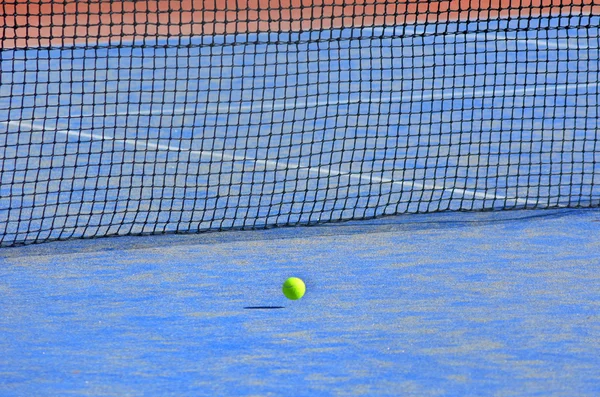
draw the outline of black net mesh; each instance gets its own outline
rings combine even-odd
[[[172,1],[11,1],[1,3],[0,172],[0,247],[80,237],[259,228],[368,218],[391,214],[462,210],[501,210],[523,208],[588,207],[600,205],[600,88],[600,7],[593,1],[531,1],[527,2],[461,1],[420,2],[362,1],[250,1],[246,2]]]

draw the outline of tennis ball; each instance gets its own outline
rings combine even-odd
[[[284,295],[291,300],[297,300],[303,297],[306,289],[305,284],[301,279],[295,277],[291,277],[286,280],[283,284],[282,290]]]

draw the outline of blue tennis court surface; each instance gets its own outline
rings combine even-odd
[[[4,244],[84,236],[206,230],[310,223],[409,212],[448,210],[585,206],[600,202],[599,87],[599,17],[581,16],[382,28],[347,29],[301,33],[259,34],[149,40],[108,46],[14,50],[2,50],[2,85],[0,91],[0,140],[3,149],[0,206],[0,230]]]
[[[600,339],[599,210],[559,210],[411,215],[327,226],[193,235],[131,237],[63,242],[0,250],[0,352],[0,394],[4,396],[135,396],[158,395],[423,396],[490,395],[596,396],[600,394]],[[281,282],[291,275],[302,277],[307,283],[307,294],[301,301],[287,301],[281,292]],[[245,309],[263,306],[283,309]]]
[[[83,46],[1,50],[0,57],[0,247],[79,237],[129,235],[122,237],[65,241],[0,249],[0,396],[329,396],[600,396],[600,211],[600,61],[600,17],[580,16],[325,30],[312,32],[168,38]],[[296,302],[285,300],[281,283],[292,275],[306,280],[307,296]],[[311,227],[247,231],[233,230],[339,221],[352,221]],[[220,233],[174,234],[225,229]],[[131,234],[173,233],[159,236],[131,236]]]

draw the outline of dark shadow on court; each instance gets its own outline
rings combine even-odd
[[[424,214],[391,215],[373,219],[335,222],[313,225],[276,227],[254,230],[239,230],[182,234],[171,234],[132,236],[119,236],[61,241],[0,249],[0,258],[77,253],[117,250],[124,251],[149,248],[214,244],[271,240],[280,240],[326,236],[381,233],[402,231],[411,232],[426,229],[454,229],[467,227],[477,224],[499,224],[507,222],[524,222],[538,218],[559,218],[579,213],[599,212],[594,208],[582,209],[547,209],[477,212],[447,212]]]
[[[244,307],[244,309],[249,310],[267,310],[282,309],[286,308],[283,306],[247,306],[249,307]]]

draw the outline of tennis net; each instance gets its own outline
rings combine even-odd
[[[4,0],[0,6],[0,247],[74,238],[261,228],[371,218],[385,215],[460,210],[502,210],[526,208],[591,207],[600,206],[600,6],[594,0],[460,1],[323,0],[161,1],[82,1]]]

